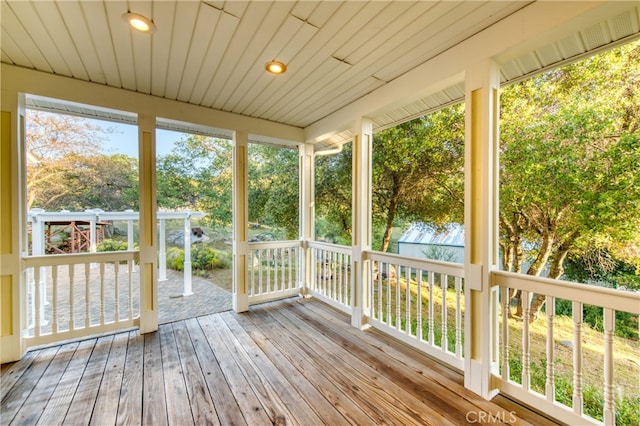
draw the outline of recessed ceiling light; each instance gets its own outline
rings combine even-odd
[[[155,24],[151,20],[144,16],[139,14],[129,12],[122,15],[122,18],[134,29],[141,32],[147,33],[151,33],[155,32],[156,28]]]
[[[265,69],[270,73],[278,75],[278,74],[282,74],[287,71],[287,67],[284,63],[277,61],[270,61],[272,62],[268,62],[265,66]]]

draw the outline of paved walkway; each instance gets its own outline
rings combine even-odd
[[[227,311],[232,309],[232,304],[231,293],[213,284],[209,281],[193,275],[192,282],[192,289],[194,294],[190,296],[182,296],[184,283],[182,272],[171,270],[167,270],[167,281],[158,283],[158,287],[159,323],[162,324],[205,315]]]

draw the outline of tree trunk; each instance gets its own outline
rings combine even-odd
[[[391,236],[393,230],[393,226],[397,210],[400,190],[400,185],[394,177],[393,188],[387,212],[386,225],[384,233],[382,238],[382,242],[380,251],[386,252],[388,248]]]
[[[542,235],[542,244],[536,258],[527,272],[528,275],[539,277],[552,252],[552,248],[554,239],[551,234],[547,232]],[[519,300],[517,304],[515,316],[522,317],[523,309],[523,303],[529,303],[517,295]],[[544,302],[544,298],[541,303],[540,308]]]

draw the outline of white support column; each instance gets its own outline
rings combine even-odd
[[[26,253],[28,242],[25,223],[27,210],[26,203],[22,194],[26,194],[26,171],[24,135],[25,123],[24,96],[3,86],[0,92],[1,99],[0,124],[0,363],[20,360],[24,352],[22,331],[26,326],[25,279],[21,266],[22,251]]]
[[[162,282],[167,281],[166,268],[166,223],[165,219],[159,219],[159,253],[158,257],[159,265],[159,274],[158,281]]]
[[[233,146],[233,309],[237,312],[247,311],[249,307],[248,295],[247,270],[248,248],[248,133],[236,131],[234,135]]]
[[[498,160],[499,138],[498,134],[499,92],[500,75],[498,66],[490,60],[486,60],[469,69],[466,76],[465,159],[465,334],[465,387],[490,400],[497,392],[492,383],[492,374],[498,371],[496,348],[498,312],[495,302],[495,295],[490,282],[490,272],[498,268]]]
[[[312,144],[301,144],[299,151],[300,160],[299,165],[300,181],[299,188],[299,213],[300,219],[299,224],[302,247],[300,253],[299,269],[300,291],[301,296],[305,297],[309,296],[309,288],[312,278],[311,274],[313,260],[311,256],[311,250],[308,246],[308,242],[314,240],[315,236],[314,195],[315,186],[314,173],[314,148]]]
[[[352,246],[352,270],[351,279],[353,291],[352,296],[352,326],[362,329],[368,327],[367,321],[370,314],[370,302],[369,298],[370,282],[370,277],[368,273],[368,261],[365,256],[364,252],[371,249],[371,198],[372,166],[371,168],[373,134],[371,121],[362,117],[354,126],[352,180],[353,178],[352,203],[352,227],[353,231]]]
[[[186,217],[184,219],[184,226],[183,230],[184,234],[184,252],[183,275],[183,280],[184,284],[182,296],[188,296],[193,295],[192,286],[192,273],[191,250],[191,214],[187,213]]]
[[[139,214],[140,236],[140,333],[146,333],[158,330],[157,275],[157,242],[156,233],[157,215],[156,186],[155,125],[155,116],[147,114],[139,114],[138,118],[139,138],[139,171],[139,198],[140,210]]]

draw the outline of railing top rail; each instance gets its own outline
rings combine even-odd
[[[544,295],[617,310],[640,315],[640,293],[570,282],[503,271],[493,271],[491,281],[492,286],[499,286],[522,290]]]
[[[348,255],[352,254],[352,249],[350,246],[346,246],[329,243],[317,241],[308,241],[309,248],[312,248],[326,250],[342,254],[346,254]]]
[[[79,264],[123,261],[134,260],[139,260],[139,251],[135,250],[131,251],[123,251],[109,252],[89,253],[67,254],[32,256],[22,258],[22,264],[23,268],[33,267],[66,265]]]
[[[437,273],[463,277],[464,275],[464,264],[426,259],[421,259],[402,256],[396,254],[373,251],[367,251],[366,254],[367,258],[371,260],[415,268]]]
[[[39,220],[44,222],[84,220],[84,221],[97,220],[139,220],[139,212],[133,211],[109,212],[103,211],[99,209],[89,210],[82,212],[71,212],[67,211],[53,212],[49,212],[39,209],[34,209],[29,211],[27,216],[29,221]],[[207,213],[196,211],[157,211],[157,219],[196,219],[205,217]]]
[[[282,241],[271,241],[249,242],[248,247],[252,249],[259,249],[278,248],[282,248],[301,247],[301,240],[284,240]]]

